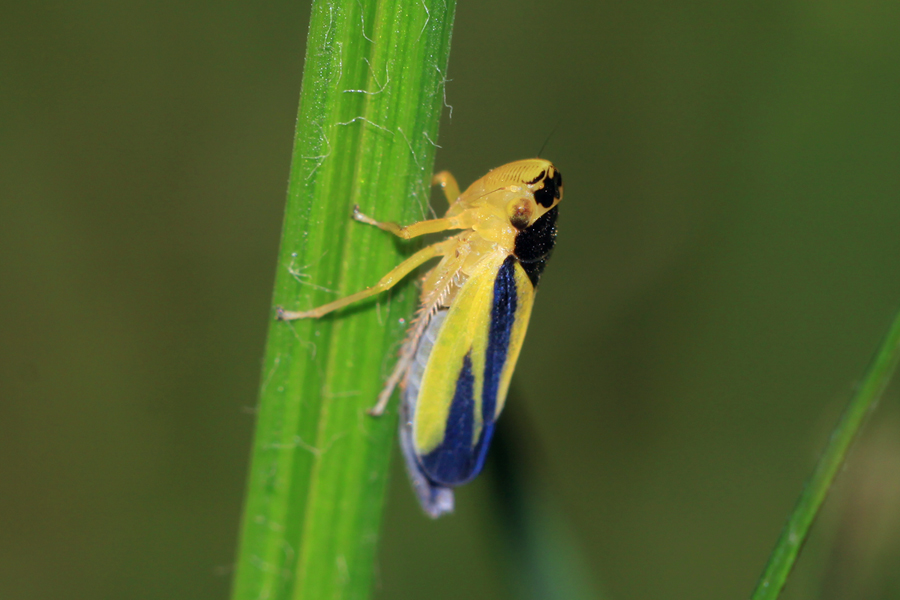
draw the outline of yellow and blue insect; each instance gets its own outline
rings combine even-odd
[[[554,165],[544,159],[527,159],[494,168],[461,194],[455,178],[448,172],[437,173],[432,183],[441,186],[450,205],[444,217],[403,226],[374,220],[354,209],[353,217],[406,239],[447,230],[464,231],[420,250],[385,275],[375,286],[306,312],[278,310],[279,319],[316,318],[389,289],[426,261],[441,256],[441,262],[424,276],[418,313],[411,325],[397,363],[371,413],[381,416],[397,384],[401,386],[400,442],[412,484],[425,512],[435,518],[454,509],[453,487],[469,482],[481,471],[497,418],[502,410],[529,321],[537,285],[555,243],[558,206],[563,194],[562,177]]]

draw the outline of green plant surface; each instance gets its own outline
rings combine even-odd
[[[852,443],[858,434],[867,416],[875,406],[890,380],[900,359],[900,313],[898,313],[856,393],[849,403],[832,433],[828,443],[783,530],[752,596],[752,600],[770,600],[778,598],[793,567],[799,552],[806,539],[812,524],[839,470],[844,463]]]
[[[380,220],[419,221],[425,214],[439,120],[444,103],[444,87],[455,4],[452,0],[350,0],[313,2],[282,239],[275,282],[274,305],[302,311],[372,285],[415,247],[350,219],[353,204]],[[397,424],[395,408],[377,420],[365,414],[379,393],[415,305],[416,288],[406,281],[392,292],[317,320],[276,322],[272,314],[263,369],[254,445],[233,594],[233,600],[260,599],[366,598],[370,593],[391,448]]]

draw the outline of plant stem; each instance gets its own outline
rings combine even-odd
[[[444,87],[455,4],[453,0],[318,0],[313,3],[281,247],[277,267],[273,304],[302,311],[372,285],[413,248],[377,229],[350,220],[352,205],[381,220],[416,221],[425,216],[439,120],[444,102]],[[397,424],[395,410],[376,420],[364,412],[374,403],[404,331],[417,295],[408,282],[392,293],[318,320],[282,322],[271,321],[263,370],[254,446],[232,600],[269,599],[367,598],[370,593],[391,448]]]
[[[889,382],[900,358],[900,313],[895,318],[862,383],[842,415],[827,445],[803,491],[781,535],[752,596],[752,600],[771,600],[778,597],[793,566],[815,518],[839,469],[843,464],[851,444],[857,435],[868,413],[873,409]]]

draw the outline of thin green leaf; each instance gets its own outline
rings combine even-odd
[[[888,384],[900,358],[900,314],[898,314],[857,392],[842,415],[813,473],[807,483],[781,535],[752,596],[752,600],[772,600],[778,597],[792,568],[814,520],[838,471],[846,458],[848,450],[859,431],[867,415],[875,405]]]
[[[425,215],[439,119],[443,106],[444,86],[455,3],[451,0],[347,0],[339,2],[317,1],[313,3],[281,248],[277,267],[274,304],[293,310],[307,309],[372,285],[414,248],[379,230],[350,220],[351,207],[356,204],[380,220],[416,221]],[[416,300],[416,289],[407,282],[387,295],[314,321],[275,322],[271,322],[262,377],[258,418],[233,595],[233,600],[272,599],[367,598],[370,592],[391,446],[396,427],[396,409],[378,420],[367,415],[389,370]]]

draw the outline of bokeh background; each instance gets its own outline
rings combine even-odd
[[[436,165],[467,183],[496,165],[542,152],[559,166],[567,184],[558,249],[546,272],[516,378],[505,434],[520,448],[510,459],[525,475],[527,491],[552,522],[552,559],[568,564],[582,594],[619,600],[655,598],[740,598],[748,595],[823,444],[900,303],[900,4],[890,0],[679,2],[640,0],[626,3],[505,1],[459,3],[450,63],[447,102]],[[38,2],[4,4],[0,16],[0,598],[222,599],[229,592],[297,104],[309,7],[307,2]],[[787,598],[900,598],[900,414],[896,384],[870,421],[788,585]],[[458,515],[433,523],[421,515],[396,460],[379,562],[378,598],[521,598],[502,538],[504,503],[495,496],[498,465],[458,494]]]

